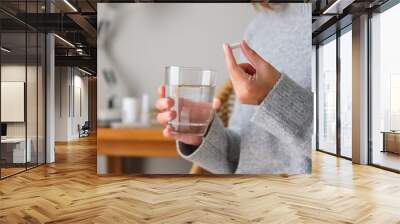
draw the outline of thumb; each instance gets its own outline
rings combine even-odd
[[[261,66],[265,64],[265,60],[260,56],[252,49],[250,48],[245,40],[243,40],[240,45],[242,51],[245,56],[249,61],[255,68],[259,68]]]

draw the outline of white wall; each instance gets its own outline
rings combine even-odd
[[[85,76],[77,69],[69,67],[56,67],[55,87],[55,141],[67,141],[79,138],[78,128],[78,124],[83,125],[88,119],[88,78]],[[81,93],[81,103],[78,102],[78,94],[79,89]],[[79,113],[79,107],[76,105],[82,105],[82,114]]]
[[[29,87],[36,86],[36,81],[29,75],[34,74],[36,75],[36,67],[32,66],[28,66],[15,64],[11,64],[7,65],[1,65],[1,81],[5,82],[10,81],[26,82],[26,70],[28,74]],[[29,124],[28,125],[28,138],[30,133],[34,130],[36,131],[36,123],[37,115],[32,111],[36,112],[36,106],[37,108],[36,99],[36,88],[27,88],[27,106],[30,106],[32,108],[27,109],[27,116]],[[25,137],[25,130],[26,122],[8,122],[7,129],[7,133],[8,137]],[[7,108],[1,108],[1,110],[7,110]]]
[[[100,33],[99,41],[98,66],[98,104],[99,118],[101,119],[102,113],[107,107],[107,101],[111,89],[105,84],[103,70],[111,68],[117,76],[120,86],[116,89],[121,90],[119,95],[141,96],[144,92],[149,94],[152,106],[157,97],[157,89],[164,79],[164,67],[170,65],[179,65],[183,66],[211,68],[218,71],[217,84],[221,84],[228,79],[223,56],[222,46],[224,42],[234,43],[242,39],[246,27],[257,13],[252,5],[247,3],[241,4],[203,4],[172,4],[168,3],[162,4],[109,4],[98,4],[99,22],[107,20],[110,25],[107,32]]]
[[[7,65],[2,65],[1,68],[1,82],[14,81],[22,82],[26,83],[25,77],[26,75],[26,68],[30,72],[33,68],[30,66],[27,68],[23,65],[14,64],[11,64]],[[12,122],[7,124],[7,133],[8,137],[24,137],[25,135],[25,123],[23,122]],[[1,108],[1,110],[7,110],[7,108]],[[24,110],[24,108],[21,109]],[[4,97],[3,95],[2,98]]]
[[[45,93],[43,80],[44,76],[41,65],[38,67],[29,65],[27,66],[19,64],[3,64],[1,67],[1,82],[24,82],[26,86],[26,107],[19,108],[23,114],[26,112],[26,120],[19,122],[7,122],[7,137],[14,138],[19,138],[27,136],[31,143],[30,147],[32,152],[32,161],[36,162],[36,157],[39,158],[39,163],[44,163],[44,152],[45,148],[44,136],[45,132],[44,107]],[[13,113],[13,111],[6,111],[9,110],[16,110],[18,109],[9,107],[0,109],[4,112]],[[2,98],[7,98],[7,95],[2,95]],[[37,153],[40,155],[37,157]],[[23,90],[22,94],[24,94]]]
[[[69,117],[68,110],[69,105],[68,102],[69,98],[68,93],[69,78],[68,73],[68,67],[56,67],[55,70],[55,141],[68,141],[68,115]]]
[[[79,133],[77,128],[78,124],[81,126],[83,125],[85,121],[88,121],[88,77],[86,76],[82,76],[82,73],[79,72],[77,75],[77,70],[75,70],[74,81],[73,85],[75,86],[74,91],[75,96],[73,96],[75,101],[74,102],[75,105],[73,109],[75,112],[72,117],[72,125],[71,134],[72,138],[76,138],[79,137]],[[80,93],[77,92],[80,91]]]

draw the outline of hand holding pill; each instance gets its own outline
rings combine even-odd
[[[233,43],[230,47],[227,43],[223,45],[227,69],[231,79],[237,98],[241,103],[246,104],[259,105],[269,93],[280,78],[281,74],[269,63],[261,57],[252,49],[248,45],[244,40],[239,45],[241,50],[250,63],[245,63],[237,64],[236,60],[231,49],[239,46]]]

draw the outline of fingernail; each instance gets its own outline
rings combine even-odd
[[[241,43],[241,45],[245,47],[246,45],[245,40],[242,40]]]
[[[223,44],[223,49],[226,50],[228,49],[228,44],[226,43]]]
[[[167,128],[165,128],[163,132],[163,135],[166,137],[170,137],[170,134]]]

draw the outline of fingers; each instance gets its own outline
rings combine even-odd
[[[224,53],[225,57],[226,65],[229,71],[236,69],[237,65],[236,60],[233,54],[232,49],[227,45],[229,44],[224,43],[223,45]]]
[[[168,137],[173,137],[173,135],[172,131],[173,131],[171,127],[167,126],[163,131],[163,134],[164,136],[170,138]]]
[[[247,73],[251,75],[254,75],[256,72],[256,70],[251,64],[247,63],[242,63],[238,65],[240,66],[238,67],[240,67]]]
[[[174,111],[167,111],[165,112],[164,112],[157,114],[157,121],[162,125],[167,125],[169,121],[174,120],[176,116],[176,112]]]
[[[212,107],[215,111],[219,111],[219,110],[221,107],[222,103],[220,99],[216,98],[213,99]]]
[[[165,85],[161,85],[158,89],[158,93],[160,98],[164,98],[165,96]]]
[[[228,72],[231,78],[234,83],[238,82],[242,82],[247,80],[245,76],[247,74],[242,74],[242,72],[237,64],[231,48],[226,43],[223,45],[225,57],[227,69],[228,69]]]
[[[254,51],[254,50],[250,48],[245,40],[243,40],[240,46],[242,51],[245,56],[254,67],[258,68],[264,64],[265,64],[265,60]]]
[[[155,105],[158,110],[160,111],[169,110],[172,106],[173,108],[174,102],[174,100],[170,98],[161,98],[157,100]]]
[[[159,95],[161,98],[157,100],[155,105],[158,110],[160,111],[164,111],[166,112],[162,112],[157,115],[157,120],[160,124],[165,125],[167,125],[168,122],[172,120],[176,117],[176,112],[174,111],[166,111],[173,107],[174,103],[174,100],[170,98],[162,98],[165,97],[165,85],[163,85],[159,87],[158,91]]]

